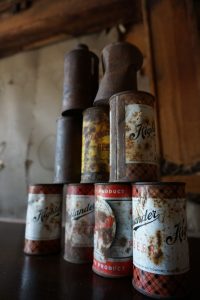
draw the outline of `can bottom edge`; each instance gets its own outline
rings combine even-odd
[[[56,255],[60,254],[61,249],[51,252],[44,252],[40,253],[26,252],[24,249],[23,253],[28,256],[43,256]]]
[[[186,299],[187,297],[187,295],[183,297],[179,296],[180,297],[176,296],[162,296],[154,294],[152,295],[137,287],[138,286],[134,284],[134,280],[132,280],[132,284],[135,290],[136,290],[140,293],[144,295],[153,299],[167,299],[165,300],[170,299]]]
[[[81,260],[79,261],[67,258],[68,257],[63,256],[63,259],[68,262],[70,263],[77,264],[92,264],[92,261]]]
[[[102,277],[109,278],[114,278],[118,279],[116,278],[130,277],[131,275],[130,274],[124,275],[110,275],[103,273],[102,273],[98,271],[92,266],[92,269],[94,273]]]

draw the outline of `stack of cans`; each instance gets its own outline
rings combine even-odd
[[[60,237],[61,211],[60,206],[62,185],[66,183],[66,209],[64,255],[65,260],[72,263],[92,263],[92,268],[95,273],[104,277],[115,278],[132,276],[132,283],[135,289],[144,294],[156,298],[178,298],[186,295],[187,279],[189,267],[186,215],[185,184],[176,182],[160,182],[157,143],[155,100],[151,94],[137,90],[137,72],[142,66],[143,58],[139,49],[131,44],[123,42],[118,42],[106,46],[102,51],[103,76],[97,92],[98,80],[98,58],[83,45],[72,51],[65,57],[65,73],[64,92],[62,116],[57,120],[57,140],[56,147],[54,188],[50,187],[49,197],[45,196],[46,187],[36,186],[30,189],[26,231],[25,252],[30,254],[35,248],[35,254],[47,253],[49,245],[53,246],[51,252],[55,252],[55,247]],[[41,250],[38,250],[38,239],[41,239]],[[42,229],[37,225],[42,223]],[[29,240],[35,241],[32,245]]]
[[[27,254],[36,255],[48,254],[52,253],[59,252],[61,248],[62,201],[63,197],[63,186],[67,183],[76,183],[80,182],[81,176],[81,159],[82,137],[82,111],[91,106],[98,89],[98,58],[94,53],[90,51],[86,45],[80,44],[73,50],[66,54],[64,62],[64,89],[61,115],[57,120],[57,128],[55,154],[54,183],[50,184],[34,184],[29,187],[28,203],[26,223],[25,242],[24,252]],[[93,242],[93,238],[94,216],[91,219],[88,226],[84,224],[85,217],[81,218],[81,211],[84,210],[86,215],[91,212],[94,214],[94,194],[93,187],[83,186],[79,189],[76,185],[73,191],[77,190],[74,195],[70,191],[67,208],[70,212],[67,218],[68,223],[70,215],[72,219],[70,230],[66,225],[66,231],[69,235],[74,229],[79,233],[79,237],[72,241],[76,250],[78,244],[91,247]],[[81,242],[88,233],[90,234],[89,242]],[[82,190],[85,197],[84,201],[80,201]],[[85,261],[84,256],[80,256],[80,260]],[[66,257],[70,252],[68,248],[68,242]],[[79,215],[75,216],[76,208]],[[90,260],[92,255],[90,250],[89,252]],[[77,220],[77,224],[75,224],[73,220]],[[84,236],[80,237],[85,230]],[[73,261],[73,258],[68,257]]]

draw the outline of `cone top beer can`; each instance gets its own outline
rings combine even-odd
[[[102,184],[95,184],[95,220],[94,243],[94,252],[93,271],[98,274],[107,277],[122,277],[131,275],[132,267],[132,224],[131,187],[129,184],[106,183]]]
[[[54,253],[60,251],[61,233],[61,216],[62,206],[63,186],[58,184],[37,184],[29,186],[28,203],[26,220],[25,241],[24,252],[27,254],[37,255]]]
[[[88,263],[92,262],[93,256],[93,246],[94,224],[94,184],[67,184],[66,203],[66,212],[65,235],[65,242],[64,259],[70,262],[77,263]]]
[[[62,112],[62,116],[66,115],[70,112],[76,110],[83,110],[91,106],[92,106],[93,100],[96,95],[98,87],[98,79],[99,71],[98,73],[99,60],[97,56],[93,52],[89,51],[87,45],[79,44],[76,48],[66,53],[64,61],[64,80],[63,91]]]
[[[187,295],[189,260],[187,233],[186,215],[185,184],[172,182],[156,182],[152,183],[137,183],[133,184],[132,189],[133,229],[133,285],[137,290],[146,295],[156,298],[178,298]]]

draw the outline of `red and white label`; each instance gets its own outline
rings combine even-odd
[[[95,258],[93,261],[93,268],[98,272],[107,274],[112,276],[113,274],[121,276],[129,274],[131,274],[132,270],[132,263],[129,259],[129,261],[123,261],[123,260],[119,262],[113,261],[107,261],[106,263],[98,261]]]
[[[96,195],[95,210],[95,221],[94,244],[94,261],[93,268],[98,271],[109,275],[120,276],[129,274],[132,257],[132,201],[129,192],[129,197],[119,197],[119,195],[127,195],[128,191],[130,192],[129,187],[126,191],[126,186],[118,188],[118,193],[117,191],[117,187],[108,188],[104,187],[104,193],[102,193],[101,185],[97,185],[98,189],[95,188]],[[104,197],[108,195],[111,197]],[[99,195],[100,191],[102,195]]]

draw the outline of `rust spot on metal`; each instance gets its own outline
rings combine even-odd
[[[164,257],[162,249],[162,237],[161,232],[162,231],[158,230],[156,231],[156,235],[152,237],[151,236],[149,240],[148,253],[148,257],[155,263],[153,264],[159,265],[162,261]]]
[[[120,237],[119,244],[121,247],[125,247],[126,243],[127,243],[127,239],[124,237],[122,237],[121,239]]]

